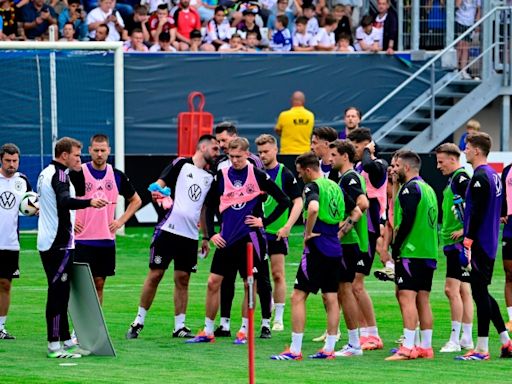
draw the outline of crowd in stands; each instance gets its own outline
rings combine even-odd
[[[62,0],[0,0],[0,40],[111,41],[123,41],[126,52],[195,51],[220,52],[293,51],[334,51],[347,52],[360,51],[393,53],[398,36],[398,20],[389,0],[378,0],[373,14],[362,15],[362,0],[174,0],[129,0]]]

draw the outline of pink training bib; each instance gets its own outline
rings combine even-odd
[[[386,210],[387,194],[387,178],[381,187],[376,188],[371,184],[368,173],[362,170],[361,174],[364,178],[366,183],[367,194],[368,198],[376,198],[379,202],[380,206],[380,210],[379,214],[381,218],[384,215]]]
[[[508,216],[512,215],[512,168],[508,173],[505,181],[506,185],[506,192],[507,212],[507,216]]]
[[[254,173],[254,167],[250,162],[248,165],[248,173],[244,184],[239,187],[235,187],[229,178],[228,173],[229,167],[223,168],[222,170],[224,181],[224,192],[220,199],[219,211],[221,213],[232,205],[245,203],[253,199],[258,195],[263,193],[260,189]]]
[[[113,167],[108,163],[104,178],[99,180],[94,177],[89,170],[87,164],[82,164],[82,168],[85,180],[86,189],[85,194],[82,198],[85,199],[102,198],[110,202],[107,206],[100,209],[91,207],[76,211],[76,220],[84,225],[84,229],[79,233],[75,234],[75,240],[115,240],[115,234],[110,232],[109,225],[114,219],[116,204],[119,193],[115,179]]]

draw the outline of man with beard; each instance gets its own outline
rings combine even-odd
[[[271,179],[269,175],[253,166],[247,159],[249,154],[249,142],[244,138],[238,137],[230,141],[228,150],[231,166],[217,171],[210,204],[219,207],[220,232],[210,238],[217,248],[212,261],[207,291],[205,325],[204,329],[193,339],[186,341],[192,343],[207,343],[215,341],[214,322],[219,306],[218,296],[224,277],[235,278],[237,273],[243,278],[246,296],[242,308],[242,326],[234,342],[236,344],[245,344],[247,340],[248,329],[247,304],[247,284],[246,247],[247,243],[252,243],[254,247],[254,267],[255,279],[258,279],[262,261],[266,258],[266,243],[263,233],[263,228],[281,216],[289,206],[290,200]],[[275,209],[267,218],[263,214],[263,203],[266,198],[265,193],[276,199],[277,205]]]
[[[292,207],[285,212],[276,220],[265,227],[268,249],[268,253],[270,257],[272,273],[274,284],[273,296],[274,300],[275,314],[272,330],[279,331],[284,331],[283,320],[286,292],[285,269],[285,257],[288,253],[288,239],[291,229],[300,216],[303,206],[303,202],[300,189],[296,179],[289,169],[277,161],[277,151],[278,153],[277,140],[272,135],[264,134],[258,137],[255,142],[257,146],[259,156],[265,167],[265,171],[276,184],[282,189],[292,202]],[[264,205],[264,212],[266,218],[275,210],[277,203],[272,197],[268,197]]]
[[[397,197],[394,210],[395,234],[392,250],[392,254],[396,264],[396,283],[398,291],[397,295],[401,310],[404,328],[404,341],[397,353],[385,359],[390,361],[399,360],[407,360],[419,358],[433,358],[432,339],[432,333],[433,319],[429,299],[432,283],[433,275],[437,265],[438,241],[437,221],[438,217],[438,207],[435,193],[431,187],[420,178],[419,173],[421,166],[421,160],[416,153],[409,151],[402,151],[397,154],[395,166],[395,171],[398,183],[402,184]],[[421,345],[416,348],[414,344],[417,324],[419,320],[421,331]]]
[[[211,135],[204,135],[199,138],[194,155],[190,158],[178,158],[165,168],[156,183],[162,188],[170,187],[173,204],[165,216],[155,228],[150,250],[149,272],[143,286],[137,315],[125,336],[129,339],[137,338],[144,325],[146,315],[154,299],[159,284],[171,261],[174,260],[174,281],[175,285],[174,296],[175,324],[172,337],[187,338],[193,337],[191,331],[185,324],[186,312],[188,300],[188,287],[191,273],[197,271],[197,257],[199,232],[197,224],[201,220],[203,235],[201,249],[203,254],[207,255],[209,251],[209,237],[204,217],[203,206],[213,181],[213,174],[206,169],[213,166],[219,154],[220,147],[215,137]],[[152,196],[155,201],[162,198],[161,193],[152,191]]]
[[[0,147],[0,161],[1,165],[0,172],[0,257],[2,261],[0,265],[0,339],[16,339],[5,328],[5,324],[10,302],[10,295],[12,279],[19,278],[19,258],[20,248],[18,230],[19,205],[22,198],[27,191],[31,191],[32,189],[25,175],[18,172],[20,153],[19,149],[15,144],[7,143]]]
[[[354,292],[360,308],[360,330],[361,342],[363,350],[372,350],[382,348],[382,343],[376,342],[378,340],[370,337],[370,333],[375,334],[376,330],[376,320],[372,300],[365,287],[364,280],[370,273],[375,254],[377,240],[380,235],[380,223],[385,216],[387,197],[387,162],[375,156],[375,145],[372,139],[370,130],[365,128],[355,128],[348,134],[348,138],[355,147],[355,161],[357,161],[355,168],[362,175],[365,180],[369,202],[368,215],[368,232],[369,245],[368,252],[361,253],[356,265],[356,276],[353,285]]]
[[[82,164],[80,172],[70,172],[70,179],[75,187],[76,195],[87,199],[96,196],[100,196],[111,203],[104,209],[87,208],[77,211],[75,223],[76,244],[75,253],[75,261],[89,264],[94,280],[99,302],[103,303],[103,291],[106,278],[115,274],[115,234],[133,215],[141,205],[141,200],[128,178],[124,173],[107,163],[110,152],[109,140],[107,136],[102,134],[97,134],[91,137],[89,151],[92,161]],[[129,203],[125,211],[119,218],[115,219],[115,208],[119,194],[123,196]]]

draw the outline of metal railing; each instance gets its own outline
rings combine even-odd
[[[384,131],[379,131],[375,138],[379,140],[385,137],[421,107],[430,101],[430,134],[433,135],[435,116],[435,96],[454,81],[460,79],[461,72],[477,66],[479,74],[484,80],[492,75],[493,71],[503,71],[504,86],[510,86],[512,82],[512,73],[510,65],[512,61],[511,36],[510,20],[512,19],[512,6],[500,6],[494,8],[480,19],[470,28],[458,37],[442,51],[438,53],[392,92],[363,115],[362,120],[365,121],[415,80],[430,70],[430,94],[424,102],[419,104],[408,113]],[[494,32],[488,35],[490,41],[486,44],[487,39],[483,39],[482,49],[470,59],[465,66],[455,71],[452,78],[444,84],[436,88],[435,73],[436,69],[443,57],[454,54],[459,43],[480,29]]]

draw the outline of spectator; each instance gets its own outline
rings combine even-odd
[[[341,35],[345,35],[350,37],[349,44],[351,43],[352,31],[350,20],[347,14],[346,10],[347,6],[340,4],[336,4],[333,9],[333,15],[335,19],[336,19],[338,23],[336,29],[334,30],[335,40],[337,43]]]
[[[255,22],[256,16],[259,11],[257,7],[251,7],[253,8],[248,8],[243,11],[243,18],[244,18],[241,22],[237,24],[236,28],[236,32],[242,35],[243,33],[246,37],[247,32],[256,32],[258,41],[261,41],[262,37],[259,26]]]
[[[194,52],[198,52],[201,50],[202,42],[202,35],[200,31],[200,30],[195,29],[190,32],[190,47],[189,51]]]
[[[90,39],[95,39],[96,29],[100,24],[106,24],[109,30],[109,34],[106,40],[109,41],[119,41],[124,30],[124,22],[119,12],[113,9],[113,0],[100,0],[99,6],[93,9],[87,16],[86,20],[88,27]]]
[[[170,10],[172,6],[172,2],[169,0],[140,0],[140,5],[146,6],[149,10],[149,14],[152,14],[157,11],[159,5],[163,4],[167,5],[168,10],[169,8]]]
[[[275,0],[261,0],[259,1],[260,9],[260,14],[264,26],[268,26],[268,21],[273,9],[276,7],[277,1]]]
[[[202,45],[202,50],[207,51],[215,51],[219,49],[219,47],[228,42],[231,35],[231,29],[230,24],[226,17],[225,11],[225,7],[219,6],[215,10],[214,17],[208,23],[206,29],[206,43]]]
[[[315,14],[315,8],[313,5],[306,7],[303,8],[303,12],[304,16],[308,19],[306,31],[312,35],[313,36],[314,36],[318,33],[319,29],[319,25],[318,20]]]
[[[197,11],[192,7],[190,7],[190,0],[180,0],[179,6],[176,10],[173,15],[177,30],[176,34],[179,45],[179,50],[184,51],[189,50],[191,41],[190,40],[190,35],[191,31],[195,29],[200,30],[201,26],[200,17]]]
[[[246,46],[248,52],[256,52],[261,51],[260,45],[260,41],[258,40],[258,36],[256,32],[252,31],[247,33],[245,46]]]
[[[315,122],[315,118],[313,113],[305,108],[305,96],[303,92],[295,91],[291,98],[291,109],[280,113],[275,129],[276,133],[280,136],[280,154],[292,154],[296,155],[310,151],[310,140]]]
[[[475,120],[476,119],[472,119],[467,122],[465,127],[466,131],[461,137],[459,141],[459,147],[462,152],[466,149],[466,137],[470,134],[479,132],[480,130],[481,125],[480,125],[479,121]]]
[[[385,50],[387,54],[394,54],[395,43],[398,38],[398,20],[396,15],[393,10],[390,10],[390,5],[389,0],[377,0],[377,9],[378,13],[375,17],[373,25],[379,33],[379,43],[381,50]]]
[[[253,11],[257,15],[259,12],[260,7],[258,2],[254,0],[239,0],[234,3],[234,5],[229,8],[229,16],[231,20],[231,25],[236,28],[239,23],[243,20],[245,11]],[[263,23],[260,17],[256,22],[259,26],[263,26]]]
[[[151,41],[151,36],[149,30],[148,22],[149,18],[148,13],[148,9],[146,5],[139,5],[135,5],[134,12],[125,22],[125,34],[124,39],[126,40],[128,35],[130,37],[134,29],[140,29],[143,33],[144,37],[144,41]]]
[[[32,0],[21,9],[23,25],[27,39],[34,40],[49,40],[48,31],[49,25],[57,25],[57,15],[52,7],[44,4],[44,0]],[[55,36],[56,40],[58,36]]]
[[[234,33],[231,37],[228,43],[223,44],[219,49],[219,52],[245,52],[246,48],[243,44],[242,39],[240,35],[236,33]]]
[[[170,41],[171,39],[169,32],[161,32],[158,39],[158,43],[153,45],[149,50],[149,52],[176,52],[176,49],[172,46]]]
[[[271,39],[272,31],[276,29],[276,22],[277,16],[282,15],[287,16],[288,20],[288,24],[290,33],[294,32],[292,29],[295,17],[293,13],[288,8],[288,0],[278,0],[276,8],[273,10],[268,19],[267,28],[268,26],[268,38]]]
[[[3,32],[3,19],[1,15],[0,18],[0,41],[6,40],[5,36]]]
[[[125,53],[126,52],[149,52],[148,48],[144,43],[144,38],[143,33],[141,29],[134,29],[131,34],[130,39],[126,44],[124,48]]]
[[[75,31],[74,24],[71,22],[67,22],[64,26],[62,32],[62,38],[58,41],[65,41],[72,42],[77,41],[75,38]]]
[[[87,38],[88,30],[87,25],[85,21],[86,14],[80,4],[80,0],[68,0],[68,7],[62,10],[58,17],[59,31],[61,35],[64,35],[64,27],[66,23],[72,23],[75,35],[74,34],[74,38],[80,40],[84,40]]]
[[[373,27],[373,18],[369,15],[364,15],[361,21],[361,25],[356,29],[356,39],[355,48],[357,51],[372,52],[377,53],[380,49],[380,34],[377,29]]]
[[[446,11],[445,0],[427,0],[424,9],[423,7],[424,16],[421,22],[420,33],[421,38],[420,43],[420,47],[430,50],[442,50],[445,45],[446,15]]]
[[[293,37],[293,45],[294,51],[303,52],[309,51],[313,51],[314,47],[312,46],[312,42],[313,36],[309,33],[308,33],[306,29],[308,20],[303,16],[299,16],[296,20],[296,26],[295,31]]]
[[[316,50],[321,51],[331,51],[335,50],[336,46],[334,32],[337,26],[337,21],[332,15],[328,15],[325,19],[325,23],[324,27],[319,30],[318,34],[314,36],[312,43]]]
[[[343,34],[339,36],[339,40],[338,41],[337,40],[336,51],[341,52],[347,53],[348,52],[354,52],[354,48],[350,43],[350,37],[346,35]]]
[[[347,16],[349,17],[351,26],[352,25],[359,25],[361,19],[360,16],[361,9],[363,6],[363,1],[361,0],[341,0],[341,4],[345,5],[346,9]]]
[[[458,36],[459,36],[469,29],[480,17],[481,5],[481,0],[456,0],[455,4],[456,8],[455,17],[455,30]],[[468,34],[463,40],[458,43],[457,48],[457,53],[459,69],[461,70],[461,75],[462,79],[471,79],[470,75],[467,71],[466,67],[468,63],[469,53],[469,44],[472,39],[472,34]]]
[[[272,32],[272,35],[270,43],[270,47],[272,51],[278,51],[283,52],[292,50],[292,39],[290,31],[287,28],[289,20],[286,15],[278,15],[275,22],[275,28]]]
[[[1,27],[2,25],[2,40],[12,40],[16,39],[17,25],[16,14],[16,10],[11,0],[0,0],[0,16],[2,19]]]
[[[170,16],[169,11],[166,4],[161,4],[157,6],[157,11],[149,19],[149,26],[151,38],[150,39],[151,42],[156,42],[161,32],[169,32],[171,39],[171,44],[177,48],[179,47],[176,41],[176,29],[175,20]]]
[[[216,9],[218,5],[218,1],[216,0],[196,0],[196,4],[194,5],[198,12],[200,16],[201,22],[205,22],[213,18],[215,13],[215,9]]]
[[[109,28],[107,24],[100,24],[96,29],[95,38],[92,40],[97,41],[107,41],[107,40],[109,33]]]

